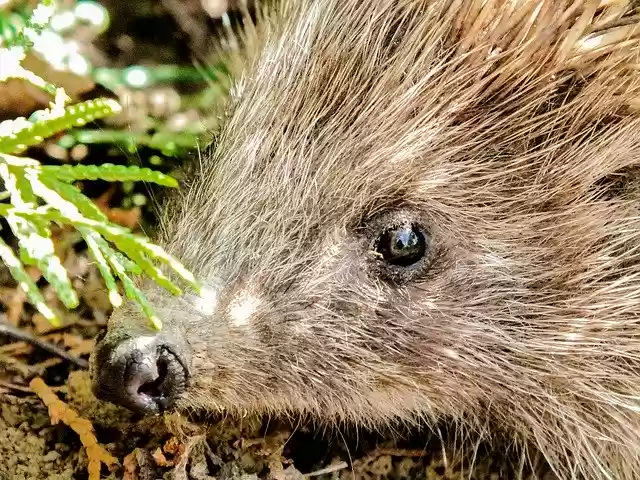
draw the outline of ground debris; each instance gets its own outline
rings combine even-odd
[[[132,452],[125,456],[123,462],[124,470],[122,480],[150,480],[158,478],[158,472],[154,465],[155,464],[155,460],[151,454],[145,449],[141,448],[135,448]]]
[[[79,436],[82,443],[85,448],[88,459],[88,464],[89,480],[99,480],[100,476],[100,468],[102,463],[110,467],[118,463],[117,459],[107,452],[98,442],[95,436],[92,423],[81,417],[58,397],[41,378],[35,377],[29,384],[31,388],[38,396],[48,408],[51,421],[53,425],[61,421],[74,430]]]

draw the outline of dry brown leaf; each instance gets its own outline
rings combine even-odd
[[[177,437],[173,436],[163,445],[163,451],[170,454],[175,455],[179,453],[184,450],[184,445],[179,441]]]
[[[175,465],[179,462],[186,449],[185,445],[179,441],[177,437],[173,436],[163,445],[162,449],[158,448],[152,453],[152,457],[158,466],[165,467],[171,467]],[[174,457],[171,459],[167,459],[165,453]]]
[[[78,357],[85,354],[90,354],[94,350],[95,344],[95,339],[82,339],[82,342],[75,346],[69,349],[69,353],[73,355]]]
[[[7,355],[0,353],[0,373],[6,374],[9,372],[16,372],[24,378],[28,378],[32,373],[34,371],[34,367],[30,365],[19,359],[15,358],[15,356]]]
[[[17,327],[20,321],[24,308],[25,303],[27,303],[28,298],[25,292],[18,286],[16,287],[0,287],[0,302],[5,305],[6,309],[5,315],[10,324]],[[42,276],[40,272],[37,268],[27,265],[25,269],[34,282],[37,282]]]
[[[24,305],[27,300],[27,295],[20,287],[14,288],[8,288],[0,288],[0,301],[6,308],[5,314],[7,319],[12,326],[17,327],[19,323],[24,309]]]
[[[55,328],[43,315],[37,312],[32,315],[32,322],[34,326],[34,333],[39,336],[47,333],[55,329]]]
[[[0,83],[0,112],[0,117],[16,117],[27,116],[37,109],[45,107],[52,98],[39,88],[22,79],[9,79],[5,82]]]
[[[75,254],[75,252],[72,247],[80,240],[80,238],[76,230],[70,226],[52,226],[51,231],[51,239],[54,245],[54,252],[56,256],[58,256],[63,264],[66,262],[68,257]]]
[[[137,448],[130,453],[124,457],[123,462],[124,471],[123,480],[138,480],[138,475],[137,471],[138,469],[137,452]]]
[[[116,191],[116,186],[111,186],[103,193],[97,198],[93,200],[96,205],[104,212],[110,208],[109,203]]]
[[[33,369],[38,372],[43,372],[47,369],[59,364],[63,361],[61,358],[57,357],[52,357],[47,359],[33,365],[32,366]]]
[[[94,350],[95,343],[95,339],[85,339],[79,335],[68,333],[52,333],[42,336],[43,341],[54,344],[62,343],[69,353],[77,357],[90,353]],[[14,357],[22,356],[31,354],[35,348],[32,345],[26,342],[19,341],[0,346],[0,354],[10,355]],[[64,360],[56,356],[32,365],[32,368],[36,371],[40,372],[60,363]]]
[[[95,436],[92,423],[88,420],[82,418],[64,402],[60,400],[47,384],[41,378],[35,377],[29,384],[31,389],[43,402],[47,406],[52,424],[54,425],[61,421],[70,427],[79,435],[81,442],[85,448],[88,459],[88,468],[89,480],[100,480],[100,467],[102,463],[110,467],[118,463],[117,459],[107,452],[98,442]]]
[[[30,265],[25,267],[26,272],[27,272],[33,281],[35,282],[39,281],[42,276],[42,274],[38,268]]]
[[[51,100],[50,96],[41,89],[22,79],[10,79],[6,82],[0,83],[0,116],[7,117],[28,116],[34,111],[41,108],[46,108]],[[89,91],[93,88],[94,84],[90,78],[79,76],[70,72],[61,71],[56,69],[33,52],[29,52],[23,61],[22,66],[50,82],[65,89],[66,93],[74,100],[80,95]]]
[[[85,339],[80,335],[72,333],[62,333],[62,334],[60,339],[66,348],[73,348],[77,347],[81,345],[85,342]]]
[[[111,187],[93,202],[107,217],[110,221],[133,230],[138,227],[141,216],[141,210],[138,206],[128,210],[117,208],[111,208],[109,204],[115,192],[115,187]]]
[[[33,352],[33,346],[25,342],[13,342],[5,345],[0,346],[0,354],[5,354],[15,356],[27,355]]]
[[[178,458],[177,456],[175,460],[174,478],[179,479],[188,478],[186,470],[191,450],[198,445],[203,444],[205,448],[210,450],[206,442],[206,435],[195,435],[188,438],[188,439],[183,446],[182,452]]]
[[[127,210],[118,208],[113,208],[107,211],[106,214],[110,221],[127,228],[134,230],[138,227],[141,217],[141,208],[136,206],[131,209]]]
[[[167,459],[161,449],[159,447],[152,453],[152,457],[158,466],[163,467],[170,467],[174,465],[174,462],[171,461]]]

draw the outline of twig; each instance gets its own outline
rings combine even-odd
[[[33,393],[32,390],[27,387],[26,387],[16,384],[2,380],[0,380],[0,387],[1,387],[26,393]]]
[[[376,458],[385,455],[393,456],[410,457],[422,457],[426,454],[424,449],[409,449],[387,448],[376,448],[372,453],[368,455],[371,458]]]
[[[348,463],[343,461],[338,463],[316,471],[308,473],[303,475],[305,477],[311,477],[323,475],[328,473],[332,473],[343,469],[348,467]]]
[[[0,316],[0,334],[8,336],[17,340],[26,342],[51,354],[59,357],[84,369],[88,368],[88,362],[85,360],[74,356],[62,349],[54,345],[44,341],[29,333],[11,325],[4,318],[4,316]]]

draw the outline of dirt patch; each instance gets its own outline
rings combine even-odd
[[[488,455],[481,451],[455,451],[430,433],[415,431],[403,440],[387,440],[384,435],[371,432],[329,432],[283,421],[264,421],[254,418],[236,419],[196,416],[191,419],[178,415],[167,415],[163,417],[141,418],[124,409],[97,401],[90,391],[87,371],[73,371],[57,393],[83,417],[92,421],[98,439],[121,463],[111,472],[103,468],[104,478],[121,479],[174,479],[178,480],[245,479],[300,480],[304,478],[331,479],[396,479],[409,478],[437,480],[471,478],[478,480],[514,478],[513,466],[504,458]],[[46,408],[37,398],[4,393],[0,398],[0,470],[7,479],[86,479],[87,458],[76,434],[65,426],[51,426]],[[469,470],[469,461],[476,454],[474,469]]]

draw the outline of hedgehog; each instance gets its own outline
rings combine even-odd
[[[164,205],[158,242],[205,282],[203,293],[175,297],[142,279],[139,285],[164,322],[161,332],[154,331],[137,307],[129,303],[116,310],[90,361],[96,396],[144,413],[199,410],[309,417],[328,424],[380,428],[390,425],[452,426],[462,438],[471,434],[515,448],[525,461],[540,453],[557,479],[635,479],[640,477],[640,132],[639,96],[640,7],[631,0],[277,0],[265,6],[255,22],[248,22],[228,60],[234,78],[209,150],[194,164],[180,191]]]

